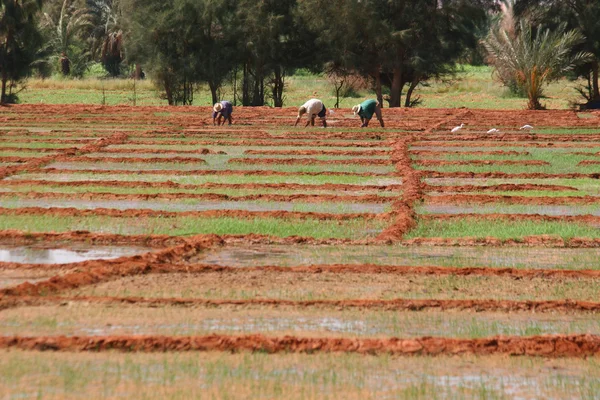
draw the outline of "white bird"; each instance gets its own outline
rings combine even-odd
[[[455,133],[459,131],[464,127],[464,123],[461,123],[461,125],[453,128],[451,131],[451,133]]]
[[[527,124],[523,126],[519,129],[522,130],[530,130],[534,129],[533,126],[529,125],[527,125]]]
[[[501,131],[500,130],[495,128],[492,128],[494,129],[490,129],[490,130],[486,132],[489,134],[497,133]]]

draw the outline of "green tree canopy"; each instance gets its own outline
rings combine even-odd
[[[42,4],[41,0],[0,0],[0,76],[1,82],[0,103],[6,103],[15,100],[12,91],[15,84],[28,75],[43,43],[42,37],[39,32],[37,20]]]

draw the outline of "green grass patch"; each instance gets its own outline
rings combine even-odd
[[[187,217],[165,218],[158,217],[134,218],[121,218],[93,216],[83,217],[43,216],[28,216],[0,215],[0,230],[16,229],[28,232],[66,232],[78,230],[85,230],[93,232],[129,235],[142,234],[161,234],[175,236],[181,236],[199,234],[249,234],[253,233],[285,237],[297,235],[301,236],[319,238],[329,238],[362,239],[375,236],[383,230],[391,222],[378,220],[366,220],[360,219],[344,221],[290,220],[271,218],[242,219],[232,218],[191,218]]]
[[[441,213],[446,213],[448,209],[462,213],[489,214],[537,214],[560,215],[582,215],[591,214],[600,215],[600,205],[531,205],[509,204],[503,204],[500,199],[496,204],[475,204],[441,205],[422,205],[417,207],[418,212],[424,214],[437,213],[430,210],[442,210]]]
[[[316,189],[306,190],[289,190],[265,188],[257,189],[208,188],[183,189],[171,188],[150,188],[144,187],[134,188],[107,186],[71,186],[49,185],[24,185],[22,186],[14,186],[0,187],[0,192],[23,193],[29,192],[48,193],[102,193],[125,194],[156,194],[165,193],[188,194],[205,194],[209,193],[236,196],[245,196],[263,194],[276,194],[283,195],[306,194],[331,195],[376,195],[384,197],[397,197],[401,195],[401,192],[382,191],[374,190],[347,191],[331,190],[320,190]]]
[[[181,184],[202,184],[207,183],[240,184],[254,183],[273,184],[289,183],[296,184],[314,184],[318,185],[325,184],[382,185],[397,185],[402,183],[400,178],[383,176],[377,177],[350,175],[296,175],[283,176],[269,175],[262,176],[258,175],[200,175],[196,176],[170,175],[166,171],[164,175],[157,174],[139,175],[134,173],[130,174],[95,174],[91,171],[87,173],[66,173],[54,174],[32,173],[16,175],[14,179],[27,179],[38,180],[42,183],[47,180],[52,181],[56,180],[68,182],[86,180],[96,181],[113,180],[127,182],[165,182],[170,181]]]
[[[567,240],[574,237],[600,238],[600,229],[590,226],[576,223],[556,222],[512,221],[502,221],[504,220],[491,221],[475,218],[466,218],[458,221],[442,221],[438,220],[428,221],[420,221],[417,227],[406,236],[407,239],[419,237],[439,237],[450,238],[473,237],[479,238],[494,237],[501,239],[521,239],[526,236],[535,235],[555,235]]]
[[[93,392],[104,398],[116,397],[154,399],[177,398],[181,399],[198,398],[223,399],[244,398],[333,399],[395,398],[400,399],[511,399],[516,393],[525,398],[564,398],[575,397],[590,400],[600,391],[600,362],[599,358],[577,359],[572,358],[554,359],[519,357],[476,357],[465,355],[450,357],[416,357],[402,358],[345,353],[284,354],[211,352],[200,355],[193,353],[139,353],[101,352],[97,353],[37,352],[13,350],[3,352],[0,358],[0,375],[3,387],[9,396],[22,397],[29,394],[43,398],[47,392],[58,398],[77,398],[83,393]],[[32,387],[32,378],[37,383]]]
[[[0,151],[4,147],[17,147],[25,149],[56,149],[58,150],[82,146],[86,144],[66,144],[56,143],[34,142],[23,143],[21,142],[2,142],[0,145]]]
[[[49,168],[54,168],[80,170],[124,170],[134,172],[144,170],[164,170],[166,174],[170,171],[212,170],[217,171],[229,170],[236,171],[271,171],[295,173],[312,173],[331,172],[364,173],[389,174],[394,172],[394,166],[379,166],[350,164],[348,165],[297,165],[275,164],[245,164],[229,163],[224,160],[218,160],[212,159],[208,156],[204,156],[208,164],[174,163],[120,163],[100,162],[96,163],[76,162],[66,162],[56,163],[48,165]]]
[[[552,185],[572,187],[578,191],[553,192],[547,191],[531,191],[509,192],[483,192],[492,195],[496,194],[509,195],[518,195],[521,193],[527,193],[527,195],[535,196],[538,194],[546,196],[563,196],[570,195],[575,196],[596,195],[600,195],[600,180],[584,178],[568,179],[499,179],[495,178],[489,179],[483,179],[477,178],[473,179],[453,178],[428,178],[423,180],[428,184],[434,186],[441,186],[448,185],[452,186],[469,185],[488,186],[504,184],[525,184]]]

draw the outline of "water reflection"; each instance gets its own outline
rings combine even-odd
[[[7,247],[0,248],[0,261],[5,262],[27,263],[34,264],[52,264],[75,263],[89,260],[106,259],[112,259],[124,256],[130,256],[144,253],[149,251],[149,248],[137,247],[121,247],[97,246],[86,248],[70,248],[72,249],[58,248],[30,247],[26,246],[20,247]]]

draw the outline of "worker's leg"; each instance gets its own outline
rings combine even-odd
[[[382,116],[381,108],[379,104],[377,104],[375,108],[375,112],[376,116],[379,121],[382,128],[384,127],[384,122]]]
[[[321,120],[323,124],[323,127],[326,128],[327,126],[326,120],[327,110],[324,104],[322,109],[318,114],[318,116]]]
[[[230,114],[227,119],[228,119],[228,124],[231,125],[232,125],[232,118],[231,114]]]

